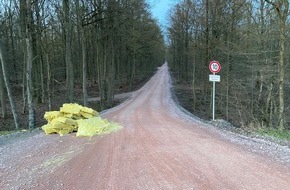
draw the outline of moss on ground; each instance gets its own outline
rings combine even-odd
[[[278,129],[277,129],[261,128],[259,130],[258,128],[256,132],[262,135],[265,135],[277,138],[283,140],[290,141],[290,131],[288,130],[284,130],[282,131]]]

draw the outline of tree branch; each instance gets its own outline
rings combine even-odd
[[[264,1],[270,4],[275,8],[277,12],[279,17],[282,18],[281,9],[280,11],[281,6],[280,8],[278,4],[273,2],[269,0],[266,0]]]

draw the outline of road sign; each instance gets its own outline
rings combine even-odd
[[[209,68],[212,73],[217,73],[221,70],[221,66],[219,62],[217,61],[211,61],[209,65]]]
[[[209,81],[216,82],[220,82],[220,75],[209,75]]]
[[[209,67],[210,71],[214,74],[213,75],[209,75],[209,81],[212,81],[213,85],[213,89],[212,98],[213,98],[212,105],[213,103],[212,108],[213,120],[215,120],[215,84],[216,82],[220,82],[220,75],[216,75],[216,73],[217,73],[221,70],[221,66],[219,62],[217,61],[211,61],[209,65]]]

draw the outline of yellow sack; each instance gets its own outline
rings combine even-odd
[[[100,117],[93,117],[93,118],[78,120],[77,119],[78,126],[78,130],[76,136],[94,136],[94,135],[102,133],[107,128],[109,124],[105,123]]]
[[[93,115],[88,113],[84,112],[81,111],[80,113],[82,117],[88,119],[88,118],[97,117]]]
[[[83,107],[77,104],[66,104],[68,103],[64,104],[63,105],[60,109],[60,112],[71,114],[80,115],[81,107]]]
[[[45,132],[47,134],[57,133],[61,135],[61,136],[72,132],[75,131],[77,131],[77,123],[73,120],[68,122],[66,117],[64,119],[60,117],[60,118],[53,119],[49,124],[43,126],[42,128]],[[72,123],[74,122],[74,125],[69,124],[67,124],[71,122]],[[65,123],[66,122],[68,123]]]
[[[43,125],[42,128],[45,132],[47,134],[45,135],[56,133],[58,133],[59,130],[56,128],[54,128],[54,126],[50,124],[45,124],[47,125]]]
[[[86,107],[81,107],[81,112],[86,113],[84,114],[89,114],[93,116],[98,116],[99,115],[98,112],[90,108]]]
[[[45,132],[47,134],[57,133],[61,135],[67,134],[72,132],[77,131],[76,136],[92,136],[98,134],[107,134],[111,132],[116,131],[123,127],[118,124],[114,123],[110,123],[107,119],[103,119],[99,117],[99,113],[93,109],[76,104],[69,104],[67,103],[62,106],[59,111],[51,111],[45,113],[44,117],[49,123],[41,127]]]
[[[44,118],[48,121],[49,124],[53,119],[54,119],[58,117],[60,117],[64,115],[59,111],[48,111],[50,112],[45,112]]]
[[[74,120],[69,118],[63,117],[59,117],[57,118],[56,118],[52,121],[55,122],[59,122],[70,125],[77,126],[77,122]]]

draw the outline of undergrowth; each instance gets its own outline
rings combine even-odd
[[[259,130],[258,128],[256,132],[262,135],[272,136],[273,137],[284,140],[289,141],[290,141],[290,131],[288,130],[282,130],[282,131],[278,129],[277,129],[261,128]]]
[[[24,132],[28,130],[8,130],[10,131],[4,130],[6,131],[0,131],[0,136],[5,135],[11,134],[17,132]]]
[[[0,136],[10,134],[16,132],[14,131],[0,131]]]

